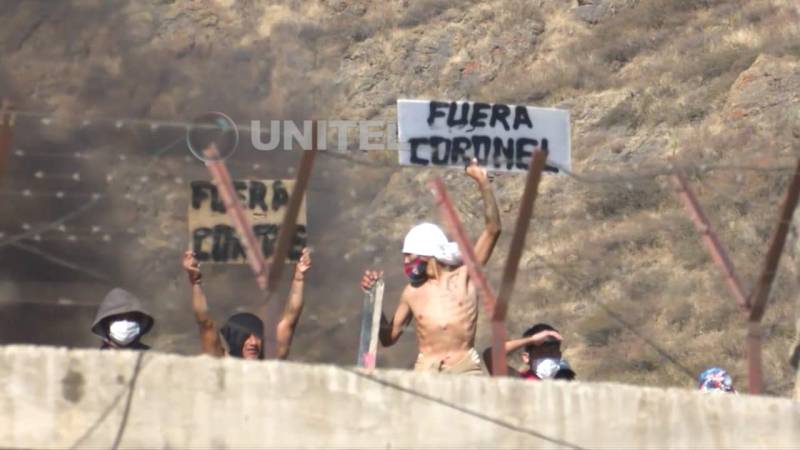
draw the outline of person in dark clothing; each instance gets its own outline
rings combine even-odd
[[[511,367],[507,367],[509,375],[531,380],[558,379],[573,380],[576,374],[562,356],[561,347],[562,337],[555,328],[548,324],[540,323],[531,327],[523,333],[523,337],[505,342],[505,352],[508,354],[524,347],[521,357],[526,369],[522,371],[518,371]],[[492,361],[492,348],[487,348],[484,352],[484,358],[489,372],[493,374]]]
[[[202,352],[214,356],[229,356],[247,359],[264,359],[264,322],[259,316],[249,313],[239,313],[232,315],[219,331],[215,322],[208,313],[207,300],[201,286],[202,278],[199,263],[191,251],[186,251],[183,258],[183,268],[187,273],[192,290],[192,307],[199,327]],[[310,250],[303,249],[302,254],[295,267],[290,293],[282,316],[275,329],[277,347],[275,356],[279,359],[287,359],[293,337],[304,305],[303,296],[305,272],[311,267]]]
[[[103,339],[102,349],[118,349],[149,350],[149,346],[141,342],[141,338],[149,332],[154,324],[154,319],[143,307],[141,301],[133,294],[120,288],[115,288],[108,293],[100,305],[91,329],[93,333]]]

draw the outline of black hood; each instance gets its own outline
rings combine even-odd
[[[256,315],[249,313],[237,313],[230,317],[225,325],[221,328],[220,333],[224,339],[230,356],[242,358],[242,348],[244,343],[251,334],[259,337],[262,341],[261,351],[259,356],[260,360],[264,358],[264,326],[262,321]]]
[[[111,318],[120,314],[135,313],[139,316],[139,323],[141,327],[141,332],[140,337],[145,335],[153,326],[154,320],[150,314],[144,309],[140,300],[131,293],[120,288],[115,288],[107,294],[100,305],[91,329],[94,334],[107,341],[108,324]]]

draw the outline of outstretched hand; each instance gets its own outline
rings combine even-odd
[[[303,248],[300,259],[298,261],[295,268],[295,279],[302,280],[306,271],[311,267],[311,261],[310,250],[307,248]]]
[[[366,291],[370,290],[379,279],[383,277],[383,271],[374,271],[366,270],[363,275],[360,284],[361,288]]]
[[[202,278],[202,274],[199,267],[199,263],[196,259],[194,253],[191,251],[186,251],[183,256],[182,265],[188,276],[190,284],[195,285],[200,283]]]
[[[472,158],[467,165],[465,171],[468,176],[472,178],[479,183],[484,183],[490,180],[486,170],[478,165],[478,162],[476,158]]]

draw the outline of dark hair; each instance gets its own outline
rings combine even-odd
[[[549,330],[558,332],[555,328],[548,324],[544,323],[538,323],[527,329],[523,334],[523,337],[528,337],[543,331]]]
[[[554,379],[560,379],[570,381],[574,380],[576,378],[576,374],[571,368],[567,367],[568,368],[560,368],[554,377]]]
[[[538,323],[527,329],[523,334],[523,337],[527,337],[532,336],[540,332],[548,330],[558,332],[553,326],[545,323]],[[529,345],[524,348],[525,352],[531,353],[531,352],[535,346]],[[558,342],[557,340],[550,338],[544,343]]]
[[[237,313],[230,317],[227,323],[221,328],[220,333],[225,340],[229,349],[229,355],[233,357],[242,358],[242,348],[244,343],[251,334],[256,336],[263,340],[259,359],[264,359],[264,353],[263,342],[264,336],[263,323],[258,317],[253,314],[247,313]]]

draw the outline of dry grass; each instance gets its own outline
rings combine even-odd
[[[666,196],[659,185],[655,182],[634,184],[630,182],[604,182],[592,185],[585,193],[586,212],[599,220],[615,217],[643,210],[655,209],[663,202]]]
[[[418,0],[409,3],[407,8],[397,22],[397,25],[403,28],[411,28],[430,21],[440,15],[448,9],[461,3],[454,0]]]
[[[556,19],[542,14],[536,1],[514,0],[473,9],[453,0],[392,2],[387,7],[374,2],[351,14],[351,4],[332,18],[274,25],[267,17],[270,51],[287,53],[286,63],[308,52],[328,62],[322,68],[336,81],[313,88],[334,93],[353,92],[358,85],[381,80],[372,97],[451,95],[457,81],[445,70],[457,57],[500,68],[495,78],[468,92],[469,96],[520,104],[579,104],[595,94],[601,98],[575,118],[573,149],[577,172],[610,172],[605,182],[580,182],[564,176],[551,181],[552,188],[537,200],[535,216],[550,215],[549,223],[533,219],[527,256],[534,252],[546,261],[535,259],[520,274],[510,329],[520,332],[536,321],[551,322],[567,336],[568,354],[582,379],[693,387],[693,377],[709,364],[730,368],[737,382],[743,382],[741,319],[719,272],[664,177],[626,180],[637,170],[633,164],[663,165],[676,147],[680,160],[692,164],[753,163],[752,152],[781,152],[798,126],[788,117],[757,128],[714,123],[733,83],[760,53],[800,56],[797,13],[792,14],[784,1],[643,0],[592,26],[578,22],[563,4]],[[396,269],[398,239],[412,221],[436,219],[429,193],[424,188],[428,174],[403,171],[371,202],[363,199],[381,186],[364,189],[365,194],[342,207],[353,213],[334,229],[319,228],[322,253],[331,252],[318,266],[323,280],[309,296],[310,311],[331,320],[329,340],[305,337],[306,347],[297,345],[299,358],[308,360],[351,361],[351,323],[336,328],[337,320],[353,315],[353,281],[346,272],[359,272],[358,263],[341,264],[342,256],[369,254],[384,258],[386,272]],[[785,173],[692,172],[690,179],[746,283],[752,283],[761,262],[787,180]],[[785,262],[776,281],[765,323],[769,345],[764,349],[769,384],[777,392],[786,392],[780,381],[787,373],[784,350],[793,334],[791,321],[795,288],[791,278],[797,272]],[[454,193],[471,192],[458,200],[473,231],[481,226],[479,199],[470,183],[447,180]],[[288,68],[283,59],[265,53],[284,71],[274,84],[275,91],[287,92],[287,84],[298,72],[315,72],[319,67],[301,64]],[[471,54],[474,36],[432,33],[454,23],[486,40],[487,52]],[[511,207],[504,217],[507,231],[511,229],[521,187],[520,177],[513,192],[500,205]],[[427,39],[453,46],[429,58],[414,44]],[[522,61],[493,52],[495,44],[524,46]],[[341,173],[341,185],[365,187],[364,172]],[[396,368],[413,352],[413,335],[407,341],[409,353],[398,355],[396,349],[383,354]],[[359,112],[362,95],[341,99],[345,113]],[[549,55],[536,47],[553,32],[564,46],[552,45]],[[490,270],[499,270],[508,241],[499,246]],[[231,83],[236,103],[251,96]],[[434,68],[424,76],[411,75],[417,66]],[[517,36],[504,36],[509,29],[528,32],[515,41]],[[393,272],[395,287],[402,283],[402,273]],[[302,41],[314,45],[291,47],[286,42]],[[160,77],[144,80],[144,85],[156,86]],[[288,83],[300,92],[308,83]],[[481,9],[482,17],[469,17],[469,11]],[[369,217],[368,229],[356,223]],[[674,135],[674,146],[665,137]]]
[[[621,170],[617,181],[613,176],[605,183],[578,183],[570,193],[581,206],[570,210],[586,214],[587,220],[580,221],[580,214],[548,230],[539,240],[555,239],[547,259],[558,264],[566,279],[547,271],[548,301],[538,304],[535,320],[551,320],[569,329],[569,355],[574,355],[580,374],[587,379],[693,387],[696,374],[712,364],[728,368],[740,389],[744,389],[743,330],[741,316],[717,267],[713,264],[695,228],[667,184],[657,178],[624,180],[632,172]],[[716,46],[703,61],[701,46],[693,50],[696,64],[674,65],[666,77],[672,81],[674,89],[653,82],[634,96],[604,111],[596,127],[582,139],[581,146],[604,152],[619,137],[651,133],[659,125],[684,126],[685,133],[677,134],[678,162],[697,165],[765,163],[778,156],[789,154],[794,127],[777,119],[764,127],[745,123],[736,126],[700,121],[716,114],[724,104],[732,84],[762,51],[782,55],[794,47],[763,39],[756,47]],[[737,171],[699,171],[690,173],[691,182],[749,290],[759,271],[790,174]],[[773,289],[765,329],[769,335],[764,353],[769,393],[786,394],[791,387],[785,352],[794,334],[791,321],[796,269],[785,262]],[[766,13],[741,16],[761,24],[774,19]],[[587,169],[602,170],[587,161],[614,159],[613,155],[586,159]],[[654,164],[671,155],[665,151],[649,155]],[[632,64],[627,73],[651,74]],[[662,47],[677,46],[685,50],[683,43],[664,43]],[[559,200],[553,198],[551,208],[560,207]],[[575,87],[560,85],[561,92]]]

